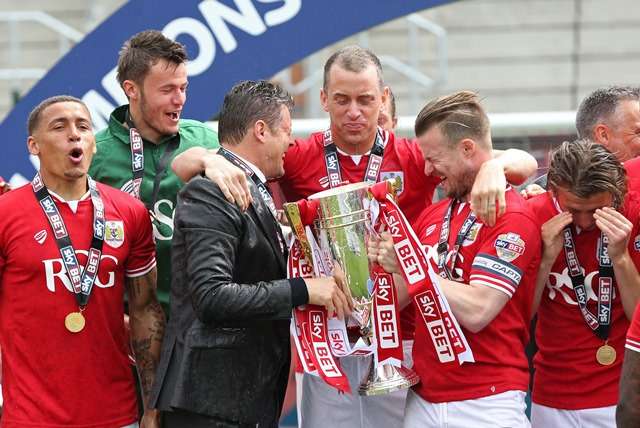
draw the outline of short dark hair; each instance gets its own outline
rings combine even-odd
[[[48,98],[38,104],[30,113],[28,117],[27,123],[27,127],[28,135],[31,136],[35,130],[39,125],[40,119],[44,111],[50,106],[54,104],[65,102],[74,102],[79,104],[83,106],[88,113],[90,111],[84,102],[78,98],[68,95],[56,95]]]
[[[331,68],[335,64],[348,71],[358,73],[364,70],[370,65],[374,65],[377,72],[379,86],[381,89],[384,85],[382,66],[380,60],[371,50],[354,45],[350,45],[343,48],[332,54],[325,63],[323,78],[323,88],[326,92],[329,82],[329,76]]]
[[[561,187],[580,198],[587,198],[597,193],[607,192],[612,195],[615,207],[621,207],[627,190],[627,181],[625,169],[616,156],[605,147],[588,139],[579,139],[572,142],[565,141],[550,153],[550,164],[548,174],[548,185],[551,189]]]
[[[249,128],[253,126],[256,121],[263,120],[272,131],[279,125],[281,120],[281,106],[286,106],[291,113],[294,105],[291,95],[278,85],[264,80],[258,81],[243,81],[235,85],[225,96],[222,109],[219,115],[218,132],[220,142],[233,145],[240,143]]]
[[[490,122],[477,94],[469,91],[461,91],[441,97],[428,103],[418,114],[415,121],[415,133],[418,137],[434,126],[438,126],[443,135],[447,138],[448,142],[453,145],[465,138],[473,138],[481,142],[490,132]]]
[[[596,90],[590,94],[581,102],[576,114],[576,127],[579,138],[593,138],[593,129],[599,123],[603,123],[609,121],[615,113],[620,103],[627,100],[640,100],[640,89],[628,86],[610,86],[612,87],[602,88]]]
[[[156,64],[159,60],[164,60],[171,64],[178,65],[185,63],[187,60],[187,55],[185,47],[180,43],[174,41],[164,36],[160,31],[154,30],[147,30],[136,34],[125,42],[119,53],[117,72],[117,80],[122,87],[124,81],[129,80],[141,84],[152,66]]]

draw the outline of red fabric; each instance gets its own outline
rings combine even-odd
[[[532,401],[549,407],[572,410],[616,405],[618,398],[618,385],[624,349],[625,334],[629,325],[624,313],[616,284],[612,305],[611,326],[608,344],[615,348],[617,355],[615,363],[609,366],[603,366],[597,363],[595,356],[597,349],[604,344],[586,324],[577,304],[563,251],[561,252],[553,266],[541,299],[536,330],[536,341],[539,349],[534,359],[535,372]],[[588,296],[588,306],[593,314],[597,314],[598,272],[597,252],[600,230],[596,228],[592,231],[582,231],[574,236],[578,259],[585,272],[585,284]],[[550,193],[545,193],[529,200],[528,204],[535,212],[540,225],[558,214]],[[629,254],[637,267],[640,262],[640,240],[637,210],[630,219],[634,224],[629,246]]]
[[[79,310],[68,277],[62,274],[63,265],[50,226],[29,185],[14,190],[0,199],[0,288],[0,342],[3,360],[3,392],[5,404],[1,427],[64,427],[87,428],[124,426],[137,421],[137,404],[123,321],[123,297],[126,271],[142,275],[155,266],[155,251],[148,212],[140,202],[120,191],[98,184],[105,207],[108,228],[111,221],[122,221],[125,239],[119,244],[112,240],[105,241],[97,279],[85,312],[86,325],[83,331],[73,334],[65,330],[64,321],[66,314]],[[74,215],[67,203],[56,201],[78,255],[79,264],[85,265],[92,236],[93,204],[89,198],[80,202]]]
[[[524,349],[529,339],[529,323],[531,316],[531,307],[540,255],[540,238],[532,214],[527,209],[521,197],[513,189],[506,193],[507,210],[494,227],[488,227],[478,221],[462,245],[452,276],[464,284],[485,285],[506,293],[510,298],[498,315],[481,332],[473,333],[461,326],[473,353],[476,362],[461,364],[453,363],[443,364],[439,362],[432,342],[421,319],[416,317],[415,341],[413,351],[414,369],[423,381],[414,390],[424,399],[431,402],[446,402],[473,399],[496,394],[510,390],[528,390],[529,371]],[[448,198],[427,209],[416,223],[414,229],[425,247],[428,259],[437,272],[437,246],[444,216],[450,202]],[[470,210],[469,204],[465,203],[453,212],[449,237],[450,254],[446,257],[450,267],[450,256],[458,233]],[[517,251],[498,253],[497,246],[510,240],[519,242]],[[491,259],[497,268],[484,267],[482,260]]]
[[[389,133],[389,139],[385,147],[380,179],[402,174],[403,188],[398,200],[398,204],[409,221],[413,222],[417,217],[431,202],[435,188],[440,180],[432,176],[425,176],[423,155],[416,141],[400,138],[396,139],[393,133]],[[329,181],[326,168],[324,155],[323,132],[313,133],[307,140],[298,139],[286,153],[284,166],[285,174],[280,184],[287,200],[294,201],[305,198],[313,194],[329,188]],[[351,183],[363,181],[369,156],[365,154],[357,165],[350,156],[338,153],[341,171],[342,180]],[[410,306],[401,312],[401,327],[404,339],[413,339],[413,329],[414,309]]]
[[[635,352],[640,352],[640,305],[638,305],[635,311],[629,328],[627,334],[625,347]]]

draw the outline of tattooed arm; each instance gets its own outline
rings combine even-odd
[[[617,426],[621,428],[626,428],[637,427],[640,423],[640,353],[633,351],[629,349],[625,349],[622,372],[620,379],[620,388],[619,401],[617,406],[616,417]]]
[[[130,322],[132,347],[134,352],[144,403],[145,413],[141,426],[155,426],[150,419],[157,420],[157,411],[148,409],[147,405],[161,351],[161,345],[165,328],[165,318],[163,310],[156,296],[156,285],[157,273],[155,268],[143,276],[127,278],[127,284],[129,299]]]

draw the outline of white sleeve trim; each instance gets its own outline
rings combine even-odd
[[[480,285],[487,286],[494,289],[498,290],[506,294],[509,298],[513,298],[513,291],[512,291],[506,287],[501,286],[487,281],[479,280],[475,279],[477,280],[471,280],[470,283],[472,285]]]
[[[145,275],[151,271],[152,269],[156,267],[156,260],[154,256],[147,264],[141,267],[136,269],[128,270],[125,272],[125,276],[129,278],[139,277]]]

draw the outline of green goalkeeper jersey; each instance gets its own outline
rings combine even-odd
[[[219,147],[217,134],[204,123],[192,120],[180,119],[179,124],[179,131],[177,135],[167,137],[156,144],[143,140],[144,168],[140,190],[140,197],[151,213],[154,237],[156,241],[158,281],[158,297],[167,310],[170,292],[171,270],[171,241],[173,234],[173,220],[177,194],[184,183],[173,173],[170,165],[173,158],[178,154],[192,147],[202,147],[214,149]],[[111,114],[108,127],[96,134],[97,152],[93,159],[89,173],[95,180],[130,193],[133,185],[133,178],[129,130],[124,124],[129,105],[117,107]],[[162,156],[175,139],[179,140],[172,145],[177,147],[169,156]],[[159,183],[154,197],[154,181]]]

